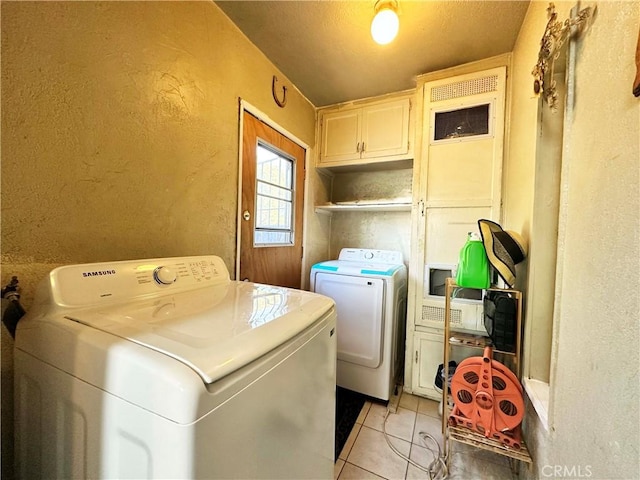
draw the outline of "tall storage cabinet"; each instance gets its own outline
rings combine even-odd
[[[510,55],[503,55],[482,61],[418,77],[417,114],[417,154],[414,162],[413,229],[411,258],[405,370],[405,391],[439,400],[442,395],[432,387],[438,367],[442,362],[445,303],[444,291],[436,292],[433,287],[435,268],[449,269],[450,277],[457,266],[459,252],[466,240],[468,232],[478,232],[477,220],[483,218],[500,222],[502,168],[503,162],[507,80]],[[479,299],[470,299],[453,306],[460,311],[452,319],[452,329],[486,336],[481,320],[482,310]]]

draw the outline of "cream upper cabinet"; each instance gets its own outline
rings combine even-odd
[[[362,115],[362,109],[353,109],[324,114],[322,121],[322,147],[321,156],[319,164],[339,162],[360,158],[361,133]]]
[[[409,151],[409,131],[410,99],[405,99],[385,104],[373,105],[362,110],[361,158],[370,158],[390,156],[406,155]]]
[[[321,151],[317,167],[336,167],[408,159],[412,158],[410,135],[411,99],[407,98],[374,102],[358,106],[341,107],[337,110],[329,108],[321,113]]]

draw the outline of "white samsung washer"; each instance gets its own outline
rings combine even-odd
[[[406,319],[407,285],[407,270],[400,251],[346,248],[341,250],[338,260],[321,262],[312,267],[310,280],[311,290],[334,299],[338,313],[337,325],[338,341],[337,364],[337,385],[355,391],[387,401],[392,394],[404,360],[404,346]]]
[[[334,450],[336,344],[334,303],[331,299],[310,292],[230,280],[226,267],[218,256],[203,256],[114,262],[68,266],[53,270],[39,287],[34,306],[18,324],[15,347],[16,465],[19,478],[169,478],[176,479],[207,478],[333,478]]]

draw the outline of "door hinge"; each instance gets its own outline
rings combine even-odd
[[[415,352],[415,362],[417,365],[418,361],[418,357],[419,353],[417,349]]]

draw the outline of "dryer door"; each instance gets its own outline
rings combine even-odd
[[[317,273],[314,292],[322,294],[334,299],[337,309],[337,327],[338,359],[371,368],[377,368],[382,361],[384,322],[383,318],[385,285],[383,279],[373,278],[348,276],[328,273]]]

